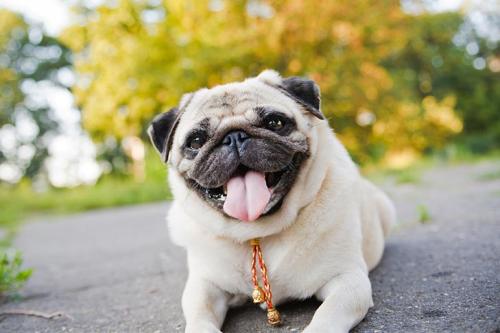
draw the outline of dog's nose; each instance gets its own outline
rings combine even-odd
[[[234,131],[227,133],[222,142],[223,146],[224,145],[230,146],[239,149],[243,144],[249,137],[248,134],[243,131]]]

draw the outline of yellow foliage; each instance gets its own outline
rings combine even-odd
[[[372,157],[373,151],[383,147],[384,151],[407,149],[422,151],[434,140],[439,143],[452,134],[461,130],[461,124],[448,99],[440,102],[425,99],[422,103],[396,99],[394,83],[389,72],[381,64],[382,60],[400,50],[406,44],[406,15],[400,10],[400,1],[358,1],[342,0],[318,2],[277,0],[264,2],[222,1],[223,7],[212,8],[212,1],[164,1],[158,5],[148,5],[143,1],[119,0],[113,5],[101,5],[95,14],[82,17],[86,24],[70,27],[63,35],[63,39],[76,53],[76,69],[80,78],[74,92],[83,114],[85,128],[98,140],[110,135],[119,138],[144,134],[144,127],[154,115],[175,105],[182,93],[203,87],[241,79],[272,67],[285,75],[306,75],[316,80],[322,90],[322,110],[358,161],[363,162]],[[145,19],[145,12],[153,15],[154,19]]]
[[[414,149],[410,148],[406,148],[398,151],[393,150],[389,151],[384,158],[383,164],[387,167],[391,169],[403,169],[408,167],[417,160],[419,156],[419,152]]]
[[[20,16],[15,13],[8,10],[2,9],[0,7],[0,51],[7,45],[5,45],[10,39],[8,33],[12,32],[16,33],[16,29],[25,29],[26,25]]]
[[[423,99],[422,104],[425,111],[424,119],[438,128],[440,128],[444,131],[447,131],[451,133],[457,133],[461,132],[463,128],[463,124],[461,120],[455,113],[454,109],[456,101],[455,96],[449,96],[444,99],[439,103],[434,96],[428,96]]]

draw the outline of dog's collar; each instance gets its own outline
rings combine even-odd
[[[252,263],[251,268],[252,276],[252,280],[254,287],[252,294],[253,302],[257,304],[266,302],[267,308],[267,319],[269,324],[273,326],[281,325],[281,318],[279,312],[274,306],[272,300],[272,293],[266,266],[263,257],[259,238],[250,239],[249,243],[252,248]],[[263,288],[259,284],[256,269],[256,264],[258,260],[261,273]]]

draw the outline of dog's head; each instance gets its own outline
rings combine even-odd
[[[240,82],[217,86],[211,89],[203,89],[184,95],[179,106],[157,116],[148,130],[151,140],[165,162],[169,162],[176,173],[182,177],[188,191],[194,192],[205,202],[214,209],[237,220],[251,221],[278,211],[301,171],[301,166],[311,153],[310,139],[314,122],[324,118],[320,111],[320,93],[317,85],[311,80],[295,77],[283,79],[275,72],[267,70],[256,77]]]

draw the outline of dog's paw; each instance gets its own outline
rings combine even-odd
[[[344,333],[343,331],[334,329],[333,328],[329,326],[325,327],[321,325],[316,325],[310,324],[301,332],[304,333],[328,333],[332,332],[339,333]],[[349,332],[344,332],[347,333]]]
[[[216,326],[211,323],[195,323],[193,324],[187,324],[186,326],[185,333],[222,333]]]
[[[331,323],[327,324],[328,323],[317,324],[319,323],[311,323],[301,332],[304,333],[347,333],[350,331],[343,328],[339,327],[336,326]]]
[[[304,333],[320,333],[320,331],[309,326],[308,326],[301,332]]]

